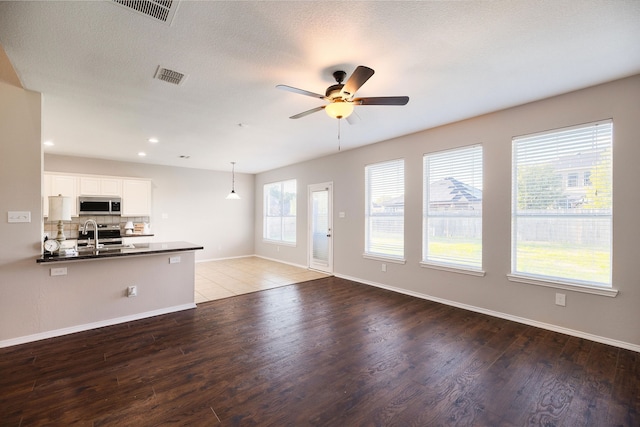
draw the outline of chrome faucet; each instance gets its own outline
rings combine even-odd
[[[91,223],[94,227],[94,231],[95,249],[99,249],[100,248],[99,241],[98,230],[98,226],[95,220],[91,219],[89,219],[85,221],[85,222],[81,229],[81,230],[83,234],[87,234],[87,225]]]

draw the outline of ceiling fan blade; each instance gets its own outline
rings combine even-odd
[[[372,97],[357,98],[352,101],[355,105],[406,105],[409,100],[409,96],[392,96],[388,97]]]
[[[314,98],[325,99],[325,96],[323,95],[300,89],[293,87],[285,85],[277,85],[276,88],[303,95],[314,97]]]
[[[323,106],[317,107],[303,112],[290,117],[290,119],[296,119],[301,118],[316,112],[324,109],[325,108],[324,104]]]
[[[341,91],[342,97],[348,99],[354,96],[357,90],[374,74],[374,70],[368,67],[360,65],[356,69],[344,85]]]

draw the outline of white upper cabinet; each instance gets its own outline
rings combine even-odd
[[[48,196],[55,196],[61,194],[72,198],[72,216],[78,216],[78,196],[116,196],[122,198],[122,216],[151,216],[151,180],[143,178],[134,178],[111,176],[69,174],[54,172],[43,172],[43,216],[48,217]]]
[[[60,195],[72,198],[71,207],[71,216],[78,216],[78,205],[77,201],[78,191],[78,177],[71,175],[54,174],[44,173],[44,191],[43,208],[44,216],[48,216],[48,197]]]
[[[81,176],[79,179],[80,183],[79,182],[80,188],[79,195],[92,196],[122,196],[122,179],[117,178],[85,176]]]
[[[122,216],[151,216],[151,181],[144,179],[122,179]]]

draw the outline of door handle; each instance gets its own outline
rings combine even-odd
[[[327,234],[326,237],[331,237],[331,234]]]

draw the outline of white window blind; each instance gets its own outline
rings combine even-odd
[[[263,238],[266,240],[292,244],[296,244],[296,222],[297,184],[296,180],[290,180],[286,181],[264,184],[263,192],[264,198]]]
[[[365,255],[400,259],[404,259],[404,159],[399,159],[365,166],[365,184],[366,198],[365,215]]]
[[[480,270],[482,266],[482,221],[483,155],[482,146],[476,145],[468,147],[429,154],[423,156],[423,169],[424,173],[423,188],[424,192],[423,203],[423,262]]]
[[[512,254],[512,273],[517,275],[571,283],[611,287],[612,221],[612,143],[613,125],[610,120],[513,138]]]

